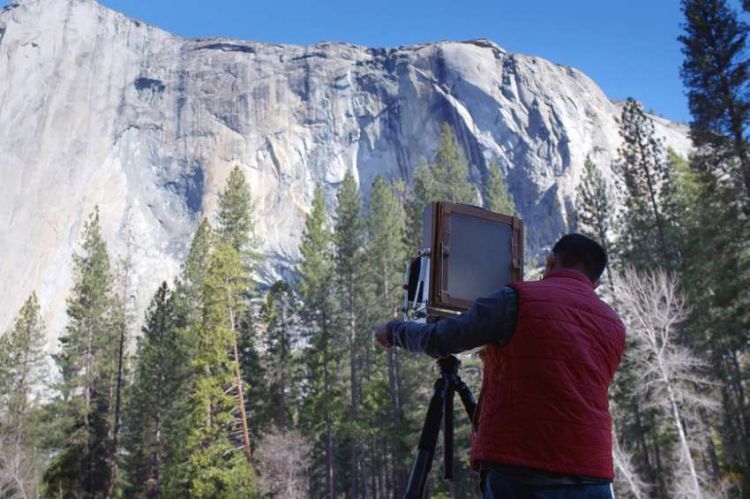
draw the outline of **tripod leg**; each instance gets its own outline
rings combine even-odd
[[[443,402],[449,383],[442,377],[436,381],[434,393],[431,399],[419,441],[417,455],[413,464],[406,490],[403,496],[404,499],[421,499],[425,496],[427,478],[430,471],[435,451],[443,413]]]
[[[452,480],[454,469],[453,461],[454,455],[454,403],[453,399],[454,391],[453,387],[449,384],[443,400],[443,436],[444,440],[443,451],[443,455],[444,469],[443,478],[447,480]]]
[[[458,392],[463,405],[471,423],[473,424],[477,405],[473,395],[468,387],[458,375],[453,375],[451,379],[452,387]]]

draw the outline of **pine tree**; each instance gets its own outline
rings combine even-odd
[[[210,253],[216,239],[216,235],[208,221],[203,218],[194,235],[186,258],[181,267],[181,272],[175,283],[174,302],[177,326],[180,331],[180,341],[184,346],[188,358],[192,358],[197,350],[197,332],[202,321],[202,311],[204,299],[204,284],[210,260]],[[189,379],[188,370],[184,370],[183,376]]]
[[[405,211],[389,185],[378,175],[372,185],[368,223],[368,235],[369,243],[367,263],[368,274],[367,281],[375,283],[374,298],[370,307],[372,313],[371,322],[381,323],[398,317],[399,306],[402,298],[401,282],[407,255]],[[405,487],[407,478],[405,474],[411,448],[405,420],[404,407],[407,396],[407,380],[403,380],[401,355],[397,349],[388,349],[386,361],[387,376],[381,380],[376,377],[368,388],[368,414],[375,414],[373,426],[381,432],[380,436],[386,449],[383,453],[376,444],[373,450],[386,460],[370,472],[382,474],[390,469],[390,476],[386,475],[383,481],[390,482],[392,491],[402,491]]]
[[[337,302],[340,306],[338,317],[341,329],[347,339],[349,352],[349,386],[350,390],[349,411],[350,434],[349,465],[346,469],[350,495],[356,498],[359,494],[361,470],[359,440],[354,422],[358,420],[361,401],[361,374],[358,368],[363,367],[363,341],[369,345],[369,337],[363,334],[364,313],[368,304],[366,300],[365,277],[363,273],[365,253],[365,221],[361,213],[361,200],[358,186],[352,173],[347,171],[338,195],[334,233],[335,277]]]
[[[491,211],[497,212],[512,216],[516,216],[517,212],[515,204],[508,190],[508,188],[496,163],[491,162],[488,168],[488,172],[485,179],[483,196],[485,208]]]
[[[741,361],[746,351],[745,332],[750,321],[747,311],[750,304],[745,291],[750,284],[750,265],[746,257],[747,245],[750,230],[737,205],[729,205],[722,201],[702,175],[702,169],[694,167],[697,161],[711,161],[699,154],[691,159],[690,167],[683,169],[678,177],[678,203],[680,207],[683,261],[680,270],[684,286],[692,311],[686,326],[691,342],[709,357],[715,377],[721,381],[722,416],[715,424],[719,431],[722,457],[729,473],[735,472],[744,477],[750,488],[750,474],[742,473],[750,465],[750,409],[742,380],[747,377],[747,369]]]
[[[435,184],[431,170],[427,163],[421,161],[413,173],[412,189],[406,196],[404,203],[406,207],[407,215],[407,239],[410,243],[410,246],[416,251],[422,248],[423,244],[423,222],[425,208],[432,202],[437,200]]]
[[[435,189],[435,197],[441,200],[460,203],[476,203],[476,194],[475,189],[469,181],[469,170],[468,163],[463,152],[459,146],[449,125],[445,122],[441,128],[440,142],[436,154],[434,162],[431,166]]]
[[[245,393],[239,394],[245,405],[241,408],[242,427],[248,426],[247,420],[249,415],[253,416],[254,428],[247,428],[248,435],[260,436],[262,425],[267,421],[263,405],[265,382],[256,339],[257,329],[256,318],[257,312],[249,303],[255,289],[250,280],[250,273],[254,270],[256,262],[260,257],[256,249],[258,242],[254,228],[254,203],[251,196],[250,188],[239,166],[235,166],[231,172],[224,189],[219,196],[219,209],[217,215],[218,239],[234,248],[241,256],[244,266],[244,278],[247,284],[242,292],[243,298],[239,304],[234,316],[235,324],[234,329],[236,336],[235,345],[240,374],[240,382]]]
[[[243,278],[243,266],[239,253],[228,243],[219,243],[209,257],[209,266],[205,275],[202,312],[203,320],[197,332],[197,348],[191,361],[191,369],[194,377],[186,409],[188,421],[183,437],[187,461],[177,466],[178,483],[186,484],[185,494],[201,497],[254,497],[253,469],[246,420],[243,413],[242,387],[236,346],[235,313],[241,308],[241,295],[247,284]]]
[[[248,288],[248,277],[243,268],[240,255],[231,245],[224,243],[219,245],[213,254],[207,278],[205,282],[204,327],[206,333],[214,338],[222,338],[232,360],[232,371],[233,379],[229,386],[233,385],[236,399],[236,408],[239,414],[236,420],[237,431],[243,432],[237,439],[241,441],[250,470],[252,471],[252,457],[245,401],[244,403],[245,391],[241,372],[238,345],[237,319],[245,307],[243,296]]]
[[[750,63],[745,54],[748,27],[729,6],[726,0],[682,0],[682,9],[685,16],[684,34],[679,37],[685,57],[681,72],[683,81],[687,89],[691,116],[691,137],[696,147],[711,151],[712,161],[704,164],[717,178],[728,172],[737,180],[737,194],[744,199],[746,210],[750,210],[750,161],[747,137],[747,131],[750,124],[750,99],[747,92],[750,79]]]
[[[35,392],[43,382],[45,356],[44,351],[45,330],[36,294],[32,293],[19,311],[12,328],[0,337],[0,470],[0,495],[7,497],[29,497],[36,496],[39,479],[39,459],[35,452],[36,436],[32,419],[32,411],[37,404]]]
[[[371,190],[369,217],[367,221],[368,247],[367,255],[369,268],[372,273],[367,278],[377,283],[376,294],[378,300],[375,306],[377,310],[377,315],[386,319],[395,318],[400,309],[399,304],[402,297],[402,288],[403,268],[407,260],[406,233],[406,215],[403,207],[397,198],[391,186],[378,175],[374,180]]]
[[[25,431],[25,419],[34,401],[34,391],[43,381],[45,329],[36,293],[31,293],[19,311],[12,328],[0,337],[0,427],[3,431],[10,430],[14,437],[21,440]]]
[[[216,237],[208,221],[203,219],[194,234],[187,256],[175,285],[175,291],[172,297],[175,318],[176,338],[183,360],[174,373],[175,385],[174,403],[172,409],[165,411],[165,435],[170,451],[165,458],[162,476],[164,497],[177,497],[186,496],[190,489],[190,476],[186,474],[185,469],[192,450],[187,444],[185,437],[191,430],[192,395],[196,390],[197,380],[202,373],[195,369],[195,360],[199,352],[200,346],[199,340],[203,322],[204,285],[209,266],[211,250]]]
[[[200,321],[203,301],[204,283],[210,259],[210,253],[216,238],[209,222],[204,218],[195,232],[187,257],[182,267],[180,276],[176,285],[176,296],[181,303],[181,312],[184,316],[183,321],[193,326]]]
[[[579,225],[579,231],[599,242],[612,260],[610,234],[615,207],[612,201],[608,185],[600,171],[588,155],[585,161],[585,172],[578,189],[576,205],[578,209],[577,218]],[[607,267],[609,275],[609,261]]]
[[[725,0],[684,0],[681,7],[685,16],[684,33],[680,38],[685,56],[681,74],[686,87],[692,116],[691,136],[697,149],[691,158],[688,171],[681,174],[680,197],[681,217],[684,222],[681,250],[685,255],[681,273],[693,312],[688,328],[692,338],[710,357],[714,374],[721,382],[722,417],[718,425],[723,459],[727,473],[736,473],[742,477],[742,491],[750,491],[750,404],[746,392],[748,369],[743,360],[747,354],[747,332],[750,325],[750,299],[746,291],[750,285],[750,259],[748,249],[750,237],[750,160],[748,156],[747,129],[750,118],[750,102],[747,91],[750,75],[746,49],[748,27]]]
[[[85,496],[104,496],[111,488],[112,473],[111,464],[115,457],[112,442],[114,400],[119,333],[112,324],[113,312],[112,278],[106,245],[102,239],[98,207],[89,217],[84,227],[82,254],[74,256],[74,286],[67,302],[68,324],[65,335],[60,338],[61,352],[55,358],[63,376],[58,388],[60,400],[60,432],[65,438],[57,444],[59,450],[45,477],[46,487],[51,494],[76,493]]]
[[[670,180],[661,142],[655,135],[653,121],[645,113],[641,104],[629,97],[623,108],[620,123],[620,133],[624,142],[618,151],[618,159],[614,165],[616,172],[622,179],[626,188],[625,209],[622,225],[621,241],[623,257],[632,264],[645,267],[658,265],[674,270],[678,258],[674,251],[673,210],[669,203]]]
[[[676,246],[675,210],[673,204],[672,181],[661,142],[655,135],[653,121],[645,113],[641,105],[633,99],[628,99],[623,108],[620,123],[620,134],[623,140],[613,169],[625,186],[625,205],[619,219],[619,240],[609,247],[622,263],[632,265],[639,269],[661,267],[673,272],[678,262]],[[637,451],[634,458],[644,476],[648,477],[659,494],[666,494],[671,476],[666,461],[673,445],[668,422],[661,413],[647,406],[638,390],[640,373],[638,365],[626,358],[620,369],[616,402],[629,417],[616,422],[625,439],[635,441]]]
[[[313,442],[313,456],[311,474],[311,495],[333,499],[336,495],[336,480],[334,464],[334,415],[340,411],[338,392],[334,377],[337,371],[338,358],[334,349],[335,345],[332,337],[335,332],[335,310],[332,286],[333,272],[333,260],[332,241],[322,188],[318,187],[315,192],[311,211],[306,218],[304,234],[300,246],[301,253],[299,291],[302,301],[301,316],[308,329],[308,344],[304,356],[306,362],[305,397],[300,423],[304,434],[309,435]]]
[[[409,231],[412,240],[421,246],[422,235],[421,233],[423,212],[426,206],[435,201],[446,201],[458,203],[476,203],[477,199],[476,191],[469,179],[469,167],[464,155],[457,142],[455,137],[448,124],[444,123],[441,128],[440,140],[433,163],[422,163],[416,168],[413,178],[413,195],[408,204],[408,212],[410,224]]]
[[[219,196],[219,208],[217,218],[218,236],[228,243],[237,251],[243,254],[257,243],[254,229],[255,225],[253,220],[254,208],[249,186],[239,166],[235,166],[231,172],[226,184],[225,188]]]
[[[138,344],[134,381],[128,392],[128,400],[125,410],[124,441],[127,452],[125,462],[126,477],[130,485],[124,490],[127,497],[165,497],[162,483],[164,479],[164,464],[170,454],[172,442],[167,437],[173,435],[170,426],[174,421],[175,404],[180,394],[180,373],[185,362],[184,347],[180,342],[174,296],[170,291],[166,283],[162,283],[153,298],[146,315],[146,322],[142,329],[143,335]]]
[[[277,281],[271,288],[266,297],[261,313],[263,322],[265,326],[265,345],[263,358],[264,370],[269,387],[267,404],[270,408],[274,425],[278,431],[286,431],[290,429],[293,421],[292,416],[293,403],[295,399],[293,381],[293,349],[295,342],[294,332],[301,327],[297,312],[297,303],[291,288],[284,281]]]
[[[129,253],[121,262],[119,290],[115,291],[112,301],[111,322],[113,334],[117,339],[115,357],[112,405],[111,455],[109,465],[111,478],[108,484],[108,489],[105,493],[105,497],[110,498],[114,496],[117,484],[121,481],[118,472],[118,452],[120,445],[120,437],[122,422],[123,394],[125,387],[127,372],[127,355],[129,335],[129,318],[128,304],[129,276],[132,266]]]
[[[620,445],[620,435],[616,421],[620,419],[619,410],[618,405],[610,399],[610,412],[612,415],[612,430],[613,462],[615,469],[615,479],[613,482],[613,491],[618,497],[630,495],[636,499],[643,499],[646,495],[647,485],[643,482],[632,461],[632,457],[629,451]]]

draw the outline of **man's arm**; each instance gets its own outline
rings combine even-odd
[[[488,296],[478,299],[467,312],[455,317],[442,319],[432,324],[398,321],[391,321],[386,326],[387,342],[413,352],[423,352],[435,358],[468,350],[490,343],[503,345],[509,341],[515,328],[518,305],[517,291],[510,287],[504,287]]]

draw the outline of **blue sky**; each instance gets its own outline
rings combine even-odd
[[[309,44],[321,41],[342,41],[371,46],[389,47],[429,41],[489,38],[510,51],[536,55],[580,69],[600,85],[610,98],[621,99],[632,96],[642,101],[646,108],[671,119],[689,121],[686,97],[679,76],[682,55],[676,38],[680,32],[681,15],[678,0],[371,0],[365,1],[343,0],[102,0],[102,4],[185,37],[221,36],[280,43]]]

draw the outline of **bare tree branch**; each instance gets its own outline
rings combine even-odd
[[[708,375],[708,366],[685,345],[679,343],[680,324],[687,318],[689,310],[674,278],[662,270],[640,274],[631,268],[626,268],[623,273],[613,276],[613,284],[617,301],[629,333],[635,340],[633,349],[627,353],[639,370],[640,382],[635,392],[643,402],[644,407],[658,409],[675,430],[678,440],[672,497],[698,498],[712,496],[709,474],[698,468],[699,462],[694,458],[701,431],[690,431],[699,427],[699,411],[714,411],[719,406],[710,394],[715,385]]]

